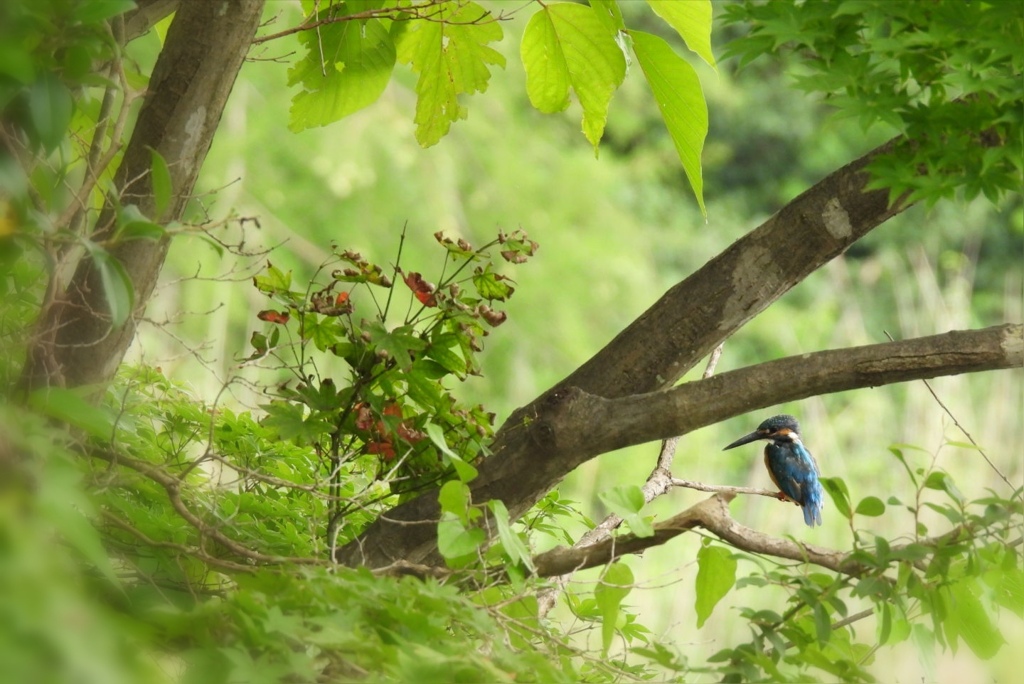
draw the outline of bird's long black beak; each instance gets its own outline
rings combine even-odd
[[[723,450],[727,450],[765,438],[759,431],[755,431],[733,442],[724,448]]]

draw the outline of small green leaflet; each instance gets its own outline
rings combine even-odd
[[[676,54],[666,41],[659,37],[640,31],[628,31],[632,39],[634,52],[651,88],[703,215],[708,215],[704,204],[701,159],[703,146],[708,130],[708,111],[697,74],[687,62]]]
[[[719,601],[731,590],[735,583],[737,563],[729,550],[719,546],[703,545],[697,554],[698,570],[696,581],[696,597],[695,608],[697,616],[697,628],[702,627]]]
[[[521,564],[533,572],[535,571],[529,550],[524,543],[512,529],[509,514],[505,504],[500,500],[496,499],[488,502],[498,530],[499,539],[506,553],[514,563]]]
[[[475,478],[478,473],[477,469],[472,465],[453,452],[447,444],[441,427],[435,423],[426,423],[425,428],[426,432],[431,441],[450,461],[461,481],[468,482]]]
[[[169,206],[172,194],[172,181],[170,171],[167,163],[157,150],[150,148],[151,158],[151,181],[155,205],[154,216],[159,220]]]
[[[688,0],[684,2],[677,0],[647,0],[647,3],[656,14],[667,22],[684,40],[688,48],[702,58],[709,65],[715,68],[716,64],[711,47],[712,15],[711,0]]]
[[[416,87],[417,101],[415,120],[417,141],[424,147],[436,144],[449,130],[452,123],[467,116],[467,110],[457,102],[460,94],[486,91],[490,75],[489,65],[505,66],[505,57],[487,44],[502,40],[503,32],[498,22],[489,19],[485,10],[479,4],[452,1],[431,7],[431,21],[395,22],[392,26],[392,37],[397,48],[398,61],[410,64],[419,75]]]
[[[641,488],[635,485],[626,486],[619,486],[599,493],[599,497],[609,508],[614,513],[622,518],[637,537],[650,537],[654,535],[654,529],[648,520],[638,514],[646,503]]]
[[[595,8],[569,3],[560,3],[545,6],[532,17],[524,33],[521,45],[521,56],[527,75],[527,92],[532,104],[541,112],[552,113],[564,110],[569,105],[569,88],[574,91],[583,109],[583,133],[596,150],[604,132],[609,103],[614,92],[622,83],[626,70],[625,58],[613,32],[608,30],[607,19],[597,16]]]
[[[364,21],[345,21],[321,27],[319,32],[308,31],[300,34],[300,40],[308,50],[308,54],[289,71],[289,85],[301,84],[303,90],[294,97],[290,111],[289,129],[295,132],[332,123],[375,102],[387,87],[396,62],[396,50],[388,30],[380,20],[372,19]]]

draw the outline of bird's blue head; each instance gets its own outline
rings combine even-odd
[[[800,442],[798,421],[792,416],[783,414],[771,417],[762,422],[755,431],[735,441],[724,448],[726,450],[759,440],[768,440],[778,444]]]

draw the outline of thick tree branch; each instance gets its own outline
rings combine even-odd
[[[1004,325],[977,331],[967,331],[792,357],[731,372],[659,392],[609,399],[571,388],[547,394],[533,419],[520,425],[502,427],[506,435],[515,433],[515,451],[498,452],[481,466],[479,478],[470,484],[475,502],[501,498],[515,515],[521,515],[524,503],[549,490],[563,475],[596,455],[628,446],[687,433],[753,409],[821,394],[932,377],[1024,366],[1024,325]],[[364,538],[339,550],[337,558],[341,563],[383,565],[403,556],[413,562],[433,562],[434,530],[427,526],[402,526],[379,520]],[[423,497],[388,513],[393,520],[427,520],[438,517],[436,501]],[[391,538],[376,537],[378,528],[389,529]]]
[[[942,376],[1021,367],[1024,363],[1024,325],[1002,325],[975,331],[960,331],[902,341],[820,352],[787,358],[725,373],[663,391],[615,399],[606,399],[586,394],[585,405],[574,408],[571,415],[586,415],[586,430],[574,433],[571,451],[593,455],[673,435],[682,435],[704,426],[760,408],[824,394]],[[578,426],[566,426],[571,434]]]

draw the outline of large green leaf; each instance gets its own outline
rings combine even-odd
[[[564,110],[569,105],[569,88],[574,91],[583,109],[583,133],[596,149],[604,132],[609,103],[614,92],[623,81],[626,69],[625,58],[613,32],[609,31],[607,20],[600,18],[591,7],[563,3],[548,5],[532,17],[525,31],[521,45],[521,55],[527,75],[527,92],[532,104],[540,111],[550,113]]]
[[[395,22],[392,31],[399,61],[410,64],[419,75],[416,87],[417,101],[415,120],[417,125],[416,136],[418,142],[425,147],[435,144],[448,132],[453,121],[466,117],[467,111],[457,102],[460,94],[486,91],[490,75],[489,65],[505,66],[505,58],[487,43],[501,40],[503,33],[498,23],[489,19],[484,9],[474,2],[462,3],[453,1],[431,8],[431,21]]]
[[[365,21],[346,21],[325,26],[318,32],[306,31],[299,37],[309,50],[307,56],[289,71],[289,85],[301,84],[304,89],[293,98],[290,114],[289,128],[294,131],[329,124],[375,102],[383,92],[389,82],[396,60],[396,50],[388,30],[380,20],[373,19]]]
[[[711,0],[647,0],[648,4],[656,14],[667,22],[684,40],[688,48],[699,56],[713,68],[716,63],[711,49],[712,9]]]
[[[983,659],[988,659],[994,656],[1006,642],[1000,631],[996,628],[984,606],[972,590],[971,581],[965,580],[949,586],[949,612],[944,624],[946,635],[955,648],[957,636],[964,641],[977,657]]]
[[[701,547],[697,554],[698,570],[696,581],[696,598],[695,607],[697,615],[697,627],[701,628],[719,601],[731,590],[735,583],[737,563],[730,552],[723,547],[706,545]]]
[[[630,31],[634,52],[650,86],[702,212],[706,216],[702,190],[703,186],[701,160],[703,146],[708,130],[708,111],[697,74],[687,62],[676,54],[666,41],[659,37],[641,31]]]
[[[603,651],[606,655],[613,640],[620,613],[620,606],[623,599],[630,593],[634,580],[633,574],[628,566],[619,562],[609,565],[600,582],[595,589],[594,598],[602,616],[602,629]]]

